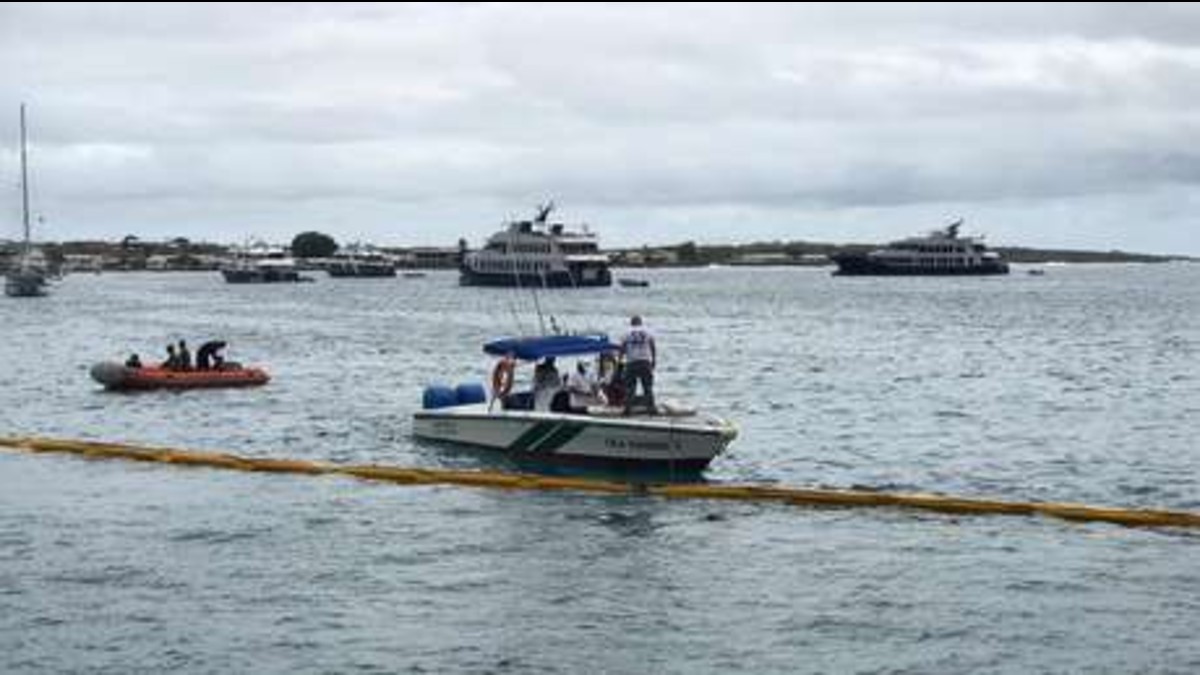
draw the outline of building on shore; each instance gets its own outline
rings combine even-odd
[[[388,249],[398,269],[457,269],[459,261],[459,250],[454,247],[414,247]]]

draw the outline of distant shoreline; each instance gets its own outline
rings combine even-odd
[[[695,268],[715,265],[737,267],[832,267],[832,257],[840,253],[870,251],[878,246],[870,244],[839,244],[808,242],[762,242],[734,245],[704,245],[688,241],[680,244],[607,249],[613,268]],[[73,241],[39,244],[53,263],[73,271],[201,271],[218,269],[221,262],[233,256],[235,247],[176,238],[160,241],[139,240],[128,236],[125,241]],[[994,247],[1007,261],[1017,264],[1077,263],[1163,263],[1175,261],[1200,261],[1198,256],[1133,253],[1115,250],[1103,251],[1017,247]],[[398,269],[457,269],[459,252],[457,245],[444,247],[377,247],[377,252],[394,258]],[[0,269],[7,268],[7,260],[17,253],[20,244],[14,242],[0,242]]]
[[[774,242],[737,245],[696,245],[689,242],[681,245],[612,250],[613,265],[617,267],[701,267],[713,264],[735,266],[816,266],[831,265],[833,256],[842,253],[866,252],[879,247],[874,244],[836,244],[801,242],[779,243]],[[1022,264],[1043,264],[1052,262],[1073,263],[1161,263],[1176,261],[1198,261],[1200,257],[1177,255],[1134,253],[1113,250],[1101,251],[1058,249],[1039,249],[1024,247],[995,247],[1002,257],[1011,263]]]

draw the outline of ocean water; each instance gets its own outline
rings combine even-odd
[[[834,510],[769,505],[373,484],[344,478],[246,474],[0,451],[0,673],[694,672],[867,673],[1200,673],[1200,532],[1143,530],[1021,517],[957,517],[892,510]],[[618,272],[650,280],[650,287],[528,293],[458,287],[453,272],[418,279],[332,280],[289,286],[226,286],[215,273],[68,276],[47,299],[0,301],[0,434],[77,437],[327,461],[463,468],[495,468],[495,455],[417,442],[409,431],[425,383],[482,381],[488,370],[479,345],[491,336],[538,329],[538,316],[565,329],[621,331],[630,313],[641,313],[659,340],[659,392],[736,420],[742,435],[707,471],[706,480],[928,491],[1022,500],[1055,500],[1200,511],[1200,265],[1048,266],[1046,275],[979,279],[833,278],[823,269],[726,269]],[[194,346],[214,335],[230,340],[229,358],[268,366],[276,379],[260,390],[105,393],[87,377],[91,363],[137,351],[150,360],[182,336]]]

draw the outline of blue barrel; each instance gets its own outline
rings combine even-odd
[[[487,402],[487,394],[483,385],[478,383],[460,383],[455,390],[457,400],[460,405],[483,403]]]
[[[455,406],[459,403],[456,390],[448,386],[440,385],[432,385],[425,388],[423,395],[423,409],[429,410]]]

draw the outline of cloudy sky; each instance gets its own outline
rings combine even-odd
[[[20,101],[29,103],[34,206],[45,239],[173,237],[235,242],[254,237],[284,241],[305,228],[381,244],[451,244],[463,235],[477,243],[507,218],[530,214],[537,203],[553,197],[565,221],[590,223],[607,246],[764,240],[879,241],[920,232],[960,217],[994,244],[1200,254],[1200,7],[1182,3],[656,5],[561,4],[6,4],[0,5],[0,119],[3,220],[19,231],[17,120]]]

